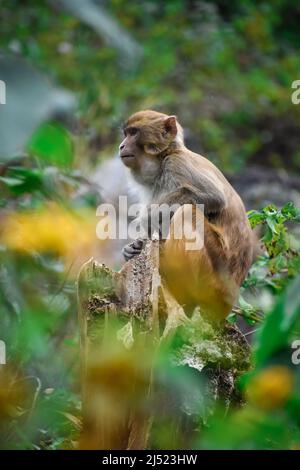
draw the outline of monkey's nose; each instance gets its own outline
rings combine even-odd
[[[124,144],[120,144],[119,149],[120,151],[124,149],[125,145]]]

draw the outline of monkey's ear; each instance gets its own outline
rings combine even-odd
[[[168,116],[164,121],[165,132],[170,136],[174,138],[177,134],[176,116]]]

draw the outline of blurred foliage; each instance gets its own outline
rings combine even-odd
[[[261,230],[261,237],[262,247],[254,263],[251,267],[247,277],[241,289],[239,301],[239,306],[229,317],[229,321],[236,321],[237,314],[241,314],[250,325],[262,321],[262,312],[266,307],[270,307],[274,301],[275,296],[283,291],[299,272],[300,266],[299,241],[295,228],[300,221],[300,211],[290,202],[280,209],[272,205],[266,207],[259,211],[255,210],[249,211],[248,216],[253,229],[259,227]],[[289,223],[289,230],[286,228]]]
[[[0,162],[0,338],[7,344],[7,366],[0,365],[0,448],[52,449],[77,447],[81,427],[75,278],[79,265],[91,256],[98,242],[95,238],[96,217],[90,215],[99,200],[98,191],[85,194],[80,190],[86,182],[82,174],[95,164],[100,154],[109,156],[116,149],[121,121],[130,113],[145,107],[177,114],[185,127],[189,146],[202,151],[227,171],[236,171],[251,162],[299,169],[299,107],[291,105],[291,83],[300,76],[299,41],[300,5],[291,1],[197,1],[189,0],[128,2],[117,0],[101,2],[107,11],[142,48],[144,54],[129,68],[116,49],[76,16],[63,10],[57,2],[11,1],[1,3],[1,52],[16,59],[13,74],[18,106],[10,117],[20,135],[5,131],[12,153]],[[157,394],[150,408],[157,419],[152,446],[156,448],[170,447],[254,449],[269,448],[300,448],[300,368],[291,361],[293,340],[300,337],[300,259],[297,235],[300,212],[289,202],[282,208],[271,206],[248,213],[252,226],[260,229],[262,249],[243,286],[239,303],[228,319],[234,323],[241,315],[255,330],[251,371],[240,376],[239,386],[248,403],[239,409],[229,409],[220,402],[213,413],[203,413],[199,403],[204,385],[195,370],[170,366],[170,356],[186,339],[186,333],[167,345],[156,358],[155,369],[160,389],[172,390],[172,396]],[[91,379],[120,396],[137,369],[144,373],[140,358],[113,345],[96,366]],[[39,69],[49,80],[71,91],[78,101],[72,118],[64,113],[72,104],[71,96],[49,92],[38,73],[28,88],[22,86],[22,71],[28,70],[20,58],[28,60],[34,70]],[[171,419],[174,409],[183,409],[194,432],[190,436]],[[208,344],[214,343],[214,333],[202,331]],[[174,402],[174,407],[164,415],[163,406]],[[38,99],[28,105],[29,96],[36,96],[39,88]],[[1,107],[2,123],[6,122],[5,107]]]
[[[63,86],[73,91],[79,100],[77,131],[83,139],[81,149],[85,166],[93,153],[95,159],[99,149],[111,152],[111,145],[118,142],[120,124],[129,114],[139,109],[152,107],[166,112],[177,114],[187,131],[189,146],[199,150],[221,165],[223,170],[232,171],[242,168],[247,161],[299,169],[299,131],[300,106],[291,106],[291,83],[300,77],[299,37],[300,5],[292,0],[227,2],[221,0],[209,1],[175,0],[163,2],[156,0],[144,0],[138,3],[118,0],[100,2],[143,48],[143,59],[130,68],[123,67],[118,52],[78,18],[59,9],[58,3],[10,0],[2,3],[0,12],[2,28],[0,46],[3,51],[26,57]]]

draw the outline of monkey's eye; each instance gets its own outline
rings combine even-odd
[[[138,130],[139,129],[132,127],[127,128],[124,132],[126,136],[127,135],[133,136],[137,134]]]

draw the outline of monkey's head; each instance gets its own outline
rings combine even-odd
[[[174,146],[175,141],[178,145],[183,144],[183,131],[175,116],[169,116],[165,114],[149,110],[137,112],[128,119],[123,128],[125,138],[119,146],[120,156],[125,166],[129,168],[137,179],[145,183],[151,183],[158,173],[163,159],[167,154],[168,149]]]

